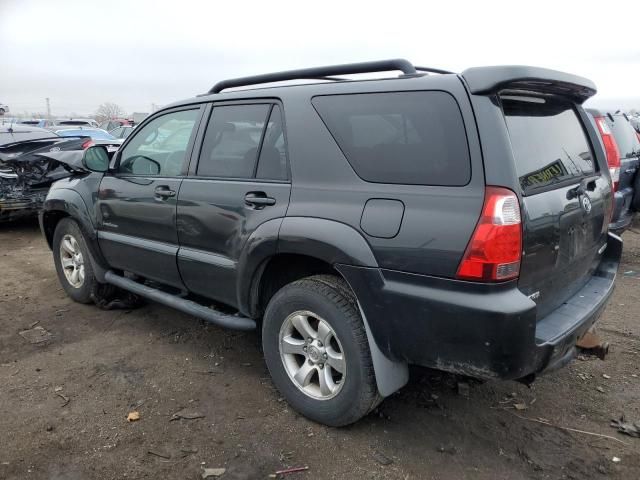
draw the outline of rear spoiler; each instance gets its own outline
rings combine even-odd
[[[544,68],[514,65],[510,66],[475,67],[464,70],[461,75],[472,94],[487,94],[496,93],[502,90],[515,90],[563,95],[581,104],[597,92],[595,84],[586,78],[559,71]]]

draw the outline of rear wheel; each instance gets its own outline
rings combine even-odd
[[[266,362],[274,382],[282,394],[293,408],[312,420],[332,426],[342,426],[355,422],[374,408],[380,402],[366,334],[357,306],[346,285],[340,278],[328,276],[315,276],[291,283],[276,293],[269,303],[264,316],[262,339]]]

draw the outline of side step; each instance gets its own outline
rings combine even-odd
[[[136,294],[144,298],[154,301],[199,318],[222,327],[239,330],[251,330],[256,329],[256,322],[250,318],[226,314],[209,308],[192,301],[152,288],[116,274],[112,271],[106,271],[105,278],[106,282]]]

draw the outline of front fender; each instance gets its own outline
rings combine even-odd
[[[41,229],[50,247],[52,246],[53,233],[58,220],[64,217],[69,217],[75,220],[78,224],[91,254],[91,261],[99,281],[103,281],[103,273],[108,270],[108,266],[101,253],[98,245],[95,218],[85,201],[77,191],[65,188],[52,188],[46,198],[39,216]]]

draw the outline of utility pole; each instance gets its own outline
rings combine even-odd
[[[46,99],[47,117],[49,120],[51,117],[50,100],[50,99],[48,96]]]

